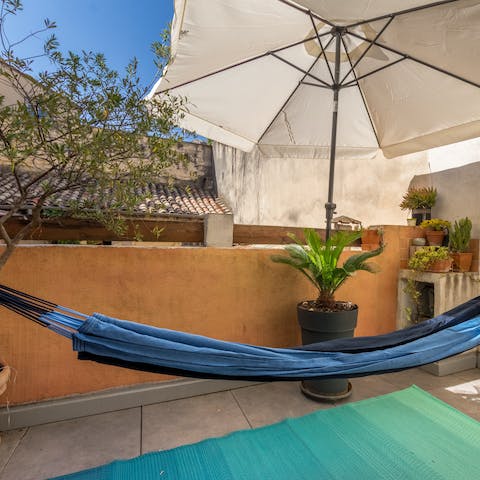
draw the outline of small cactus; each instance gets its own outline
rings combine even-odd
[[[472,222],[467,216],[455,222],[449,238],[449,247],[452,252],[456,252],[460,253],[465,252],[468,250],[471,237]]]

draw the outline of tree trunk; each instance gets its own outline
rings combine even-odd
[[[0,256],[0,271],[8,260],[12,254],[16,247],[25,237],[28,234],[35,228],[41,224],[41,210],[45,199],[41,199],[41,200],[32,211],[32,217],[29,223],[27,224],[12,238],[9,237],[2,225],[0,230],[2,234],[2,237],[6,245],[5,249]]]
[[[0,271],[6,263],[12,254],[15,249],[16,245],[17,244],[11,243],[7,245],[5,249],[0,256]]]
[[[332,307],[335,305],[335,300],[334,296],[331,292],[321,291],[315,303],[319,306],[323,306]]]

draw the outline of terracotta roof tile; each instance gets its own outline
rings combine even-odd
[[[203,188],[193,184],[171,187],[163,183],[152,183],[145,188],[138,188],[137,193],[143,200],[136,205],[134,210],[136,214],[161,215],[172,215],[201,216],[209,213],[230,214],[231,210],[215,193],[213,189]],[[45,208],[55,208],[68,211],[71,202],[83,202],[87,203],[92,200],[92,196],[108,198],[108,192],[91,192],[86,186],[73,191],[62,192],[46,202]],[[0,169],[0,209],[7,209],[15,200],[15,195],[17,191],[13,175],[7,169]],[[25,201],[24,209],[30,208],[35,205],[35,200],[40,194],[40,188]],[[22,181],[26,180],[32,174],[28,173],[21,173]]]

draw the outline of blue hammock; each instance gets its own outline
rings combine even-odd
[[[73,349],[79,353],[79,358],[141,370],[207,378],[230,378],[254,380],[296,380],[318,378],[334,378],[364,376],[402,370],[430,363],[463,352],[480,344],[480,297],[471,300],[443,314],[414,326],[385,335],[334,340],[295,348],[272,348],[222,341],[197,335],[164,329],[108,317],[97,313],[89,316],[18,291],[0,284],[0,304],[72,340]]]

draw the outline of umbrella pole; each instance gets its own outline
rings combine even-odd
[[[340,86],[340,58],[341,38],[345,30],[343,27],[335,27],[334,36],[335,34],[335,57],[334,80],[332,87],[333,91],[333,102],[332,125],[330,150],[329,182],[327,203],[325,204],[326,214],[326,239],[330,238],[332,218],[335,212],[336,205],[333,201],[334,180],[336,149],[337,132],[338,116],[338,102]]]

